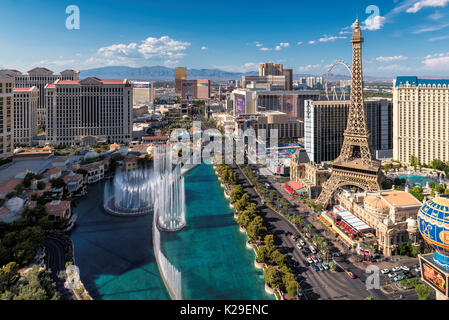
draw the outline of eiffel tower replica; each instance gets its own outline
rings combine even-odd
[[[354,30],[351,40],[353,47],[352,78],[351,88],[350,105],[347,127],[344,133],[344,139],[342,148],[339,157],[333,162],[331,178],[323,185],[322,191],[316,202],[327,207],[337,189],[344,186],[355,186],[361,189],[369,191],[376,191],[381,189],[381,183],[384,178],[381,169],[381,162],[373,158],[373,154],[369,131],[367,127],[364,103],[363,88],[362,53],[362,44],[364,41],[358,19],[356,19]]]

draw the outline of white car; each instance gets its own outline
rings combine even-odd
[[[299,250],[303,249],[302,248],[302,247],[299,243],[296,245]]]
[[[400,267],[393,267],[392,270],[394,272],[400,271],[402,268]]]
[[[405,271],[410,271],[410,268],[404,265],[405,266],[401,266],[401,269]]]
[[[309,257],[308,259],[307,257],[307,262],[310,264],[314,263],[313,262],[313,260]]]
[[[387,275],[389,276],[387,277],[392,278],[397,277],[397,274],[395,273],[391,273]]]
[[[305,245],[305,242],[303,240],[299,240],[300,245],[303,246]]]
[[[389,269],[382,269],[381,272],[383,274],[388,274],[390,272]]]
[[[418,267],[414,269],[415,273],[416,271],[417,273],[421,271],[421,267]]]

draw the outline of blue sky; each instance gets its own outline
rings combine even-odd
[[[236,72],[256,70],[258,63],[267,61],[280,62],[293,69],[295,74],[303,73],[322,74],[336,59],[351,62],[351,45],[349,41],[351,26],[357,16],[361,20],[365,39],[364,54],[365,75],[391,77],[399,75],[449,76],[449,0],[379,0],[303,1],[229,0],[225,1],[207,0],[171,1],[139,0],[129,1],[101,0],[41,1],[1,0],[0,36],[2,43],[0,54],[0,68],[15,68],[25,72],[35,66],[45,66],[55,71],[71,68],[82,70],[110,65],[145,66],[157,65],[174,66],[185,66],[189,68],[216,68]],[[66,8],[71,4],[80,8],[80,30],[70,30],[66,29]],[[335,69],[336,73],[344,73],[344,69]]]

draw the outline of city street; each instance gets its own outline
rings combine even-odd
[[[47,238],[44,243],[44,246],[47,248],[49,257],[48,258],[48,268],[51,269],[53,279],[56,284],[56,288],[61,297],[62,300],[77,300],[72,290],[65,288],[64,284],[66,280],[65,254],[64,247],[62,243],[58,240],[54,238]]]
[[[296,248],[294,241],[289,237],[287,233],[297,234],[297,230],[283,217],[278,214],[265,205],[261,205],[261,200],[241,171],[235,164],[230,167],[237,173],[239,182],[243,187],[245,192],[251,196],[251,201],[257,203],[262,216],[268,225],[269,231],[275,235],[277,245],[283,253],[287,255],[291,260],[295,261],[296,267],[291,268],[299,277],[300,284],[304,291],[304,298],[311,300],[327,300],[331,299],[350,300],[362,300],[372,295],[376,300],[388,298],[379,290],[366,290],[365,283],[366,276],[361,270],[346,262],[339,262],[342,267],[356,275],[356,279],[352,279],[343,271],[338,272],[322,271],[315,272],[306,262],[306,256]],[[294,207],[289,210],[296,210]]]

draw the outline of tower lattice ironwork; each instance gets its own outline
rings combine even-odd
[[[321,193],[317,201],[320,205],[327,206],[336,190],[343,186],[355,186],[365,190],[372,191],[379,190],[383,176],[381,169],[381,162],[374,159],[370,136],[367,126],[365,111],[363,90],[362,49],[362,44],[364,41],[358,19],[357,19],[354,26],[354,31],[351,40],[353,48],[352,77],[351,86],[350,107],[348,117],[347,127],[344,133],[344,139],[342,148],[339,157],[335,160],[333,164],[331,177],[324,185]]]

